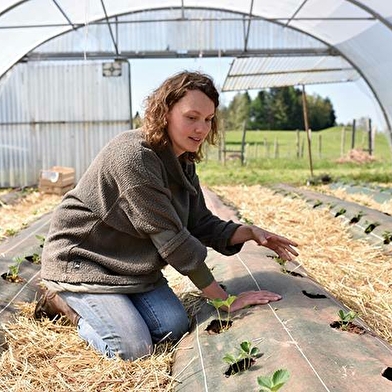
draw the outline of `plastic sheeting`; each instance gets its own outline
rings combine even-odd
[[[218,0],[213,2],[205,0],[151,0],[147,1],[113,0],[36,0],[22,1],[2,0],[0,7],[0,40],[2,49],[0,56],[0,76],[4,75],[13,65],[22,59],[33,58],[40,45],[68,32],[73,32],[74,38],[68,45],[67,52],[89,55],[110,55],[114,57],[143,57],[145,52],[155,57],[208,55],[245,56],[266,54],[271,55],[293,55],[288,48],[294,48],[297,55],[308,55],[310,51],[322,50],[342,57],[357,71],[373,93],[383,112],[387,129],[391,130],[392,114],[392,74],[390,70],[392,66],[392,3],[380,0],[249,0],[242,1]],[[58,48],[52,46],[51,53],[54,57]],[[300,45],[298,36],[303,37],[304,45]],[[100,39],[105,34],[105,40]]]

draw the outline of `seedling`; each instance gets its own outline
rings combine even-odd
[[[279,257],[275,257],[275,261],[280,265],[282,266],[282,271],[283,273],[287,273],[286,262],[286,260],[284,260]]]
[[[272,374],[274,375],[268,376],[261,376],[257,378],[258,385],[262,388],[258,391],[263,392],[275,392],[279,390],[288,380],[290,376],[290,372],[286,369],[279,369]]]
[[[5,275],[5,279],[12,282],[18,282],[22,280],[19,276],[19,274],[20,264],[23,262],[24,258],[22,257],[16,257],[13,259],[14,263],[14,264],[8,266],[8,271]]]
[[[369,224],[366,228],[364,232],[367,234],[371,233],[376,227],[380,225],[380,223],[376,222]]]
[[[218,298],[216,299],[206,301],[216,309],[221,330],[225,329],[223,326],[222,317],[221,318],[220,308],[225,307],[227,308],[227,316],[225,324],[226,324],[226,328],[230,325],[230,310],[231,306],[233,303],[237,298],[237,296],[233,295],[229,295],[227,299],[223,300]]]
[[[224,373],[227,377],[245,370],[249,369],[255,361],[259,354],[259,350],[255,345],[254,347],[250,341],[243,341],[240,345],[238,351],[240,352],[236,355],[227,352],[223,358],[223,361],[229,364],[229,369]]]
[[[345,208],[341,208],[340,210],[336,212],[335,217],[337,217],[346,213],[346,209]]]
[[[352,224],[358,223],[362,217],[364,215],[362,211],[359,211],[357,215],[356,215],[351,219],[349,223]]]
[[[43,248],[45,240],[45,236],[37,235],[35,236],[38,241],[39,241],[41,249],[42,248]]]
[[[355,320],[357,313],[353,311],[345,312],[343,310],[339,310],[338,315],[340,319],[340,322],[342,329],[346,329],[349,323]]]
[[[41,262],[41,256],[37,253],[35,253],[30,256],[26,256],[25,259],[28,261],[32,262],[34,264],[40,264]]]
[[[383,243],[386,244],[386,245],[391,243],[392,241],[392,236],[391,232],[387,231],[384,231],[384,233],[382,235],[384,239]]]

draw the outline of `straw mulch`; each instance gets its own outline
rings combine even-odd
[[[42,193],[37,190],[32,189],[31,192],[27,192],[24,196],[19,199],[17,203],[13,204],[9,204],[0,203],[0,241],[5,239],[5,238],[15,234],[39,218],[44,214],[53,210],[53,208],[61,201],[61,196],[50,194],[46,194]]]
[[[79,338],[75,328],[62,319],[55,323],[48,320],[35,321],[33,317],[35,303],[19,303],[21,311],[14,320],[2,326],[4,330],[8,349],[2,353],[0,360],[0,390],[16,392],[28,391],[41,392],[54,391],[58,392],[67,391],[99,392],[110,391],[116,392],[127,391],[172,391],[177,382],[171,375],[171,368],[176,348],[166,344],[158,345],[153,355],[132,362],[119,359],[107,359],[93,349],[88,347],[86,343]],[[173,270],[169,270],[165,272],[174,290],[181,290],[179,296],[191,317],[198,310],[204,301],[194,290],[194,286],[188,283]]]
[[[244,187],[215,187],[214,191],[226,200],[230,201],[239,212],[241,217],[273,232],[278,233],[294,240],[299,244],[298,250],[300,254],[297,260],[307,271],[309,275],[317,281],[342,302],[357,312],[370,327],[388,342],[392,344],[392,271],[391,254],[387,255],[364,240],[354,240],[350,234],[348,227],[340,220],[333,217],[328,210],[312,209],[304,200],[285,197],[261,186]]]

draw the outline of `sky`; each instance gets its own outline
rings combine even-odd
[[[176,73],[184,70],[199,71],[203,72],[211,76],[220,91],[233,59],[221,57],[223,58],[170,59],[144,59],[130,60],[131,66],[132,100],[133,116],[136,112],[143,113],[143,100],[168,77]],[[318,94],[324,98],[328,97],[331,101],[333,105],[337,119],[337,123],[349,123],[355,118],[370,117],[377,130],[381,130],[384,123],[381,111],[369,88],[362,82],[351,82],[347,83],[337,83],[314,85],[307,85],[305,88],[307,94]],[[227,106],[237,92],[223,92],[220,96],[222,104]],[[254,90],[248,91],[252,97],[258,92]]]

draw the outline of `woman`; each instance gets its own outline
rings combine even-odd
[[[79,335],[103,354],[132,360],[151,353],[154,344],[167,339],[177,341],[190,328],[186,311],[163,277],[161,270],[168,264],[187,277],[210,299],[226,299],[228,295],[216,281],[205,263],[208,246],[225,255],[232,255],[239,252],[244,242],[252,240],[275,251],[283,259],[289,260],[298,253],[292,248],[296,243],[255,226],[242,225],[216,217],[207,209],[195,170],[195,165],[202,157],[201,148],[204,142],[214,143],[218,133],[216,113],[219,103],[219,94],[209,76],[194,72],[182,72],[166,80],[147,100],[143,128],[122,133],[109,142],[98,155],[73,190],[68,193],[54,213],[43,251],[41,276],[48,289],[37,305],[36,316],[64,314],[77,326]],[[263,304],[281,299],[280,295],[267,291],[242,292],[230,308],[234,311],[251,305]]]

